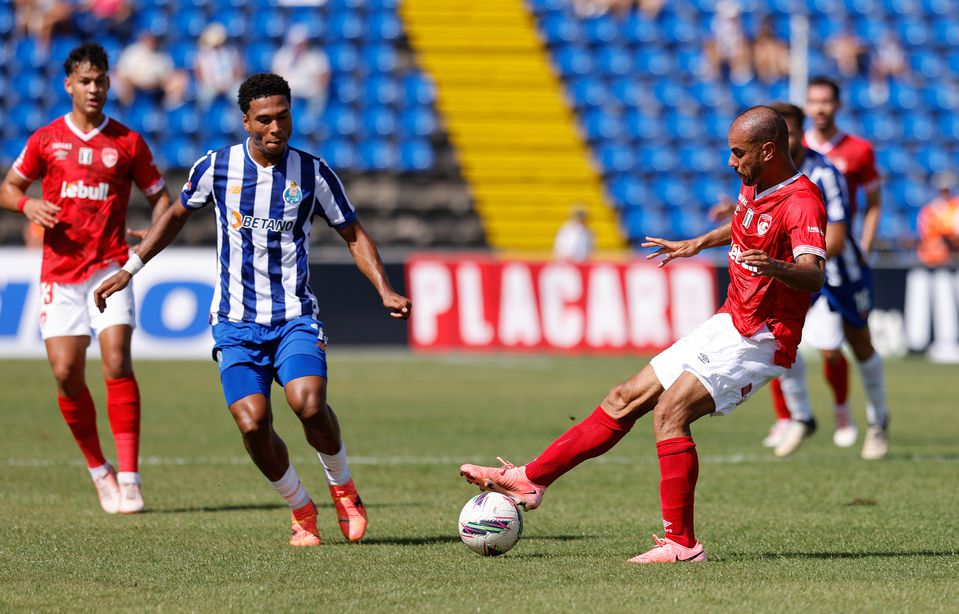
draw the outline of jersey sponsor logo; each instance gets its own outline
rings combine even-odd
[[[283,198],[286,203],[293,205],[297,205],[302,201],[303,197],[302,191],[295,181],[290,181],[289,186],[283,191]]]
[[[107,147],[102,149],[101,154],[101,159],[103,163],[106,168],[112,168],[117,164],[119,157],[118,151],[114,148]]]
[[[104,201],[108,198],[109,192],[109,184],[104,182],[94,185],[87,185],[81,180],[75,181],[63,181],[60,196],[62,198],[75,198],[92,200],[97,201]]]
[[[820,227],[816,226],[807,226],[807,231],[811,233],[818,234],[825,236],[825,233]]]
[[[750,207],[746,212],[746,213],[742,221],[742,226],[748,229],[750,226],[754,218],[754,212]]]
[[[773,220],[772,216],[768,214],[761,214],[757,223],[757,231],[759,236],[765,235],[771,227]]]
[[[247,215],[242,215],[237,211],[231,210],[229,213],[233,220],[230,224],[231,228],[236,229],[260,229],[269,231],[284,232],[292,231],[295,224],[295,220],[288,220],[267,218],[263,218]]]
[[[747,198],[742,194],[738,194],[738,203],[744,207],[748,207],[749,206],[749,202]],[[737,206],[737,210],[738,212],[738,208]]]
[[[238,184],[231,185],[228,189],[229,194],[233,195],[237,195],[241,194],[242,190],[242,185]]]
[[[729,250],[728,255],[729,259],[746,270],[754,273],[760,270],[756,267],[740,262],[740,257],[742,253],[742,249],[737,243],[732,243]]]
[[[59,161],[65,160],[68,156],[70,149],[71,151],[73,146],[71,143],[53,142],[51,145],[51,150],[54,157]]]
[[[93,161],[93,152],[92,148],[84,147],[80,147],[78,153],[78,163],[82,165],[91,165]]]

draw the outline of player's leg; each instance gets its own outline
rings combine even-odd
[[[883,367],[881,358],[872,345],[868,325],[857,327],[846,321],[845,326],[845,334],[859,365],[867,400],[866,406],[868,427],[862,451],[862,458],[869,460],[882,459],[888,451],[888,438],[887,434],[888,418]]]
[[[842,447],[852,446],[856,440],[858,432],[851,418],[848,402],[848,364],[841,350],[844,337],[842,316],[831,308],[825,295],[821,295],[809,310],[803,332],[803,340],[819,351],[823,359],[823,373],[833,395],[836,430],[833,438],[836,445]]]
[[[42,306],[40,316],[40,326],[48,357],[58,388],[58,404],[62,414],[84,456],[103,510],[108,513],[117,513],[119,496],[115,472],[102,453],[97,429],[95,404],[85,382],[86,353],[92,332],[88,312],[85,308],[87,286],[83,284],[46,284],[42,285]]]
[[[791,368],[786,371],[783,376],[773,382],[780,382],[785,401],[791,413],[791,419],[788,427],[781,440],[774,448],[774,454],[779,457],[785,457],[796,451],[805,438],[814,433],[817,427],[813,416],[807,387],[805,361],[798,354]]]
[[[780,382],[778,379],[770,383],[769,388],[770,395],[776,419],[773,425],[771,426],[767,435],[762,442],[763,447],[774,448],[778,446],[782,441],[791,424],[791,415],[784,396]]]
[[[316,451],[323,468],[342,532],[349,541],[356,541],[362,538],[367,528],[367,513],[352,478],[346,455],[346,449],[341,437],[339,422],[335,413],[327,403],[327,387],[326,338],[322,323],[308,316],[288,322],[280,331],[276,353],[276,371],[278,380],[283,385],[288,403],[300,420],[308,442]]]
[[[135,324],[133,287],[129,286],[111,297],[102,313],[97,309],[93,299],[92,289],[120,269],[114,265],[104,269],[91,277],[87,284],[87,308],[92,328],[97,331],[101,355],[101,367],[107,394],[107,412],[117,452],[118,480],[120,496],[119,513],[137,513],[144,509],[138,469],[141,403],[138,385],[133,372],[131,352],[132,331]]]
[[[509,496],[519,505],[530,511],[539,506],[546,488],[557,479],[586,460],[602,455],[616,445],[631,429],[637,419],[651,410],[663,388],[652,367],[648,365],[636,375],[611,389],[597,408],[586,418],[569,429],[554,441],[528,465],[518,467],[500,459],[504,466],[497,468],[463,464],[459,472],[468,482],[478,485],[483,490],[493,490]]]

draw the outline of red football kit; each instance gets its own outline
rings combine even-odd
[[[122,264],[127,260],[126,215],[132,182],[146,195],[151,196],[164,188],[163,178],[155,166],[151,152],[140,135],[110,118],[105,118],[102,124],[88,133],[80,131],[66,115],[33,133],[12,168],[24,179],[34,181],[42,176],[42,198],[61,207],[56,227],[45,230],[41,281],[45,283],[80,283],[111,262]]]
[[[810,130],[804,134],[804,145],[828,157],[831,162],[843,173],[847,181],[850,197],[851,213],[854,217],[857,210],[857,193],[860,188],[867,194],[880,185],[881,177],[876,166],[873,148],[868,141],[860,137],[839,132],[829,141],[818,141],[814,132]]]
[[[753,186],[742,186],[731,225],[731,245],[728,253],[730,278],[727,299],[719,311],[729,313],[738,332],[745,337],[751,337],[766,324],[780,345],[773,362],[788,369],[795,360],[804,322],[810,303],[811,293],[798,291],[771,277],[753,275],[755,268],[738,262],[740,253],[754,249],[763,250],[770,258],[792,263],[800,254],[814,254],[826,260],[825,239],[826,213],[819,191],[812,182],[799,172],[789,179],[758,194]]]

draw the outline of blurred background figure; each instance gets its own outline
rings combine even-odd
[[[705,52],[708,65],[708,77],[714,80],[727,78],[735,83],[744,83],[752,79],[753,73],[751,55],[751,46],[743,27],[739,4],[733,0],[723,0],[716,5],[716,12],[711,22],[712,38],[706,43]]]
[[[834,61],[839,73],[845,77],[853,77],[866,74],[868,70],[869,58],[869,50],[865,42],[855,34],[850,23],[845,21],[839,32],[828,40],[825,47],[826,55]]]
[[[787,43],[777,37],[774,31],[772,18],[766,15],[761,22],[752,50],[752,54],[756,76],[765,83],[773,83],[788,76],[789,70],[789,52]]]
[[[125,105],[131,104],[137,92],[141,91],[151,95],[161,95],[165,108],[173,108],[180,105],[183,101],[189,79],[185,71],[176,69],[170,55],[160,48],[160,38],[149,31],[143,31],[137,41],[124,49],[120,55],[115,74],[115,88],[119,101]]]
[[[275,54],[272,65],[272,71],[286,79],[290,86],[294,101],[305,103],[311,113],[321,113],[325,107],[328,95],[331,72],[330,64],[326,55],[321,49],[313,47],[309,41],[309,32],[305,25],[296,25],[289,29],[284,45]]]
[[[885,81],[891,79],[906,77],[908,72],[908,61],[906,53],[898,36],[895,32],[889,29],[883,35],[875,47],[870,64],[870,74],[872,79]]]
[[[958,179],[952,172],[943,172],[934,176],[933,183],[939,195],[921,208],[918,217],[917,226],[920,240],[917,249],[917,255],[922,263],[931,268],[948,266],[954,262],[959,254],[959,196],[952,195]]]
[[[74,8],[73,3],[59,0],[14,0],[16,30],[33,38],[44,52],[49,49],[50,41],[55,31],[66,29],[71,25]]]
[[[235,47],[227,44],[227,31],[224,25],[215,22],[205,27],[198,40],[198,50],[194,65],[197,93],[197,101],[202,109],[206,109],[215,98],[222,96],[234,98],[245,73],[244,61]]]
[[[594,245],[594,236],[587,224],[587,213],[583,205],[576,205],[573,210],[569,220],[564,223],[557,232],[554,243],[553,257],[557,259],[578,262],[588,261],[592,253]]]

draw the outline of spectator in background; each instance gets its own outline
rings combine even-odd
[[[105,29],[110,31],[115,35],[119,35],[124,38],[131,35],[132,22],[128,19],[132,13],[132,6],[128,0],[80,0],[79,4],[82,10],[90,14],[95,20],[93,27],[99,31],[89,33],[94,37]]]
[[[570,219],[561,226],[555,237],[553,254],[555,259],[577,262],[585,262],[590,258],[594,245],[594,236],[587,224],[587,213],[583,205],[577,205],[573,210]]]
[[[120,103],[127,105],[133,101],[136,91],[143,91],[153,94],[162,93],[165,108],[174,108],[182,103],[189,80],[187,72],[175,68],[171,55],[160,49],[159,38],[149,31],[143,31],[137,41],[122,51],[115,72],[115,89]]]
[[[773,83],[789,75],[789,49],[786,42],[776,37],[771,17],[767,16],[762,19],[761,24],[752,48],[752,55],[756,74],[760,80],[766,83]]]
[[[55,31],[65,28],[71,24],[74,12],[73,2],[58,0],[14,0],[15,18],[15,27],[17,31],[33,38],[43,53],[48,51],[51,38]]]
[[[826,55],[834,61],[840,74],[845,77],[854,77],[867,72],[869,56],[867,45],[853,32],[850,23],[845,23],[839,32],[826,42]]]
[[[283,77],[289,83],[293,99],[305,103],[311,112],[320,114],[325,107],[328,94],[328,89],[331,73],[329,61],[325,53],[321,50],[310,46],[308,29],[302,25],[295,25],[289,31],[285,42],[275,55],[272,64],[273,72]]]
[[[195,61],[194,68],[197,87],[198,104],[205,110],[216,97],[227,96],[234,99],[245,72],[244,63],[237,49],[231,45],[227,45],[227,30],[222,24],[213,22],[204,29],[198,41],[198,50]]]
[[[884,81],[891,78],[897,78],[906,76],[907,70],[907,56],[900,40],[896,33],[890,29],[885,32],[875,48],[870,65],[870,72],[872,79]]]
[[[753,75],[751,52],[752,47],[744,31],[738,3],[732,0],[723,0],[716,5],[716,12],[711,23],[713,38],[706,43],[705,50],[707,62],[707,79],[725,79],[727,75],[733,83],[743,83],[752,79]]]
[[[951,194],[958,180],[953,173],[940,173],[934,176],[933,181],[939,195],[920,209],[917,224],[920,241],[916,252],[921,262],[928,267],[937,267],[948,266],[959,254],[959,197]]]

